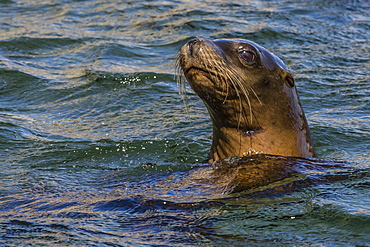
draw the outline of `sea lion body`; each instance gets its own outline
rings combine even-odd
[[[286,156],[309,157],[314,157],[315,155],[306,118],[300,103],[293,78],[282,61],[276,56],[261,46],[249,40],[237,39],[220,39],[216,40],[194,39],[183,46],[180,51],[178,63],[190,85],[199,97],[203,100],[210,114],[213,124],[213,139],[209,159],[210,163],[223,158],[233,156],[244,156],[261,153]]]

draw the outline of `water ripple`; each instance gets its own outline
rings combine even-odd
[[[231,245],[282,246],[303,245],[344,246],[369,244],[368,169],[370,161],[369,81],[370,55],[369,51],[370,7],[368,1],[223,1],[104,1],[100,0],[78,1],[16,1],[2,0],[0,6],[0,141],[0,243],[7,246],[41,245],[136,246],[153,245]],[[284,60],[295,77],[303,107],[308,118],[317,152],[329,164],[338,162],[329,159],[347,160],[352,168],[345,171],[322,171],[273,188],[261,188],[256,191],[226,199],[219,189],[198,180],[188,183],[192,173],[198,169],[206,170],[206,164],[198,164],[207,156],[212,138],[210,120],[203,103],[187,87],[188,104],[184,106],[174,78],[174,61],[181,46],[194,37],[250,39],[268,48]]]

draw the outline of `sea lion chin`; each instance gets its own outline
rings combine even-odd
[[[210,40],[197,38],[190,41],[181,48],[177,62],[185,77],[196,94],[202,99],[208,110],[213,124],[213,139],[209,159],[209,163],[231,156],[246,156],[260,153],[285,156],[308,157],[315,157],[308,124],[299,100],[294,80],[283,62],[276,56],[261,46],[249,40],[237,39],[224,39]]]

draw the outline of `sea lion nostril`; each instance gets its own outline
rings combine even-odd
[[[187,45],[188,43],[188,47],[190,54],[193,54],[195,44],[200,42],[202,40],[198,38],[194,38],[196,39],[193,39],[189,41],[188,41]]]
[[[189,47],[193,46],[194,44],[201,41],[201,39],[200,38],[197,38],[193,39],[189,41],[188,42]]]

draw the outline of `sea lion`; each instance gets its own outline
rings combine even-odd
[[[237,39],[222,39],[210,40],[198,38],[191,40],[181,48],[177,62],[178,70],[182,70],[185,77],[194,91],[205,103],[213,123],[213,139],[209,159],[210,163],[231,156],[246,156],[260,153],[285,156],[308,157],[315,157],[314,151],[306,118],[300,103],[295,85],[295,81],[285,65],[279,58],[261,46],[249,40]],[[180,80],[182,86],[185,80]]]

